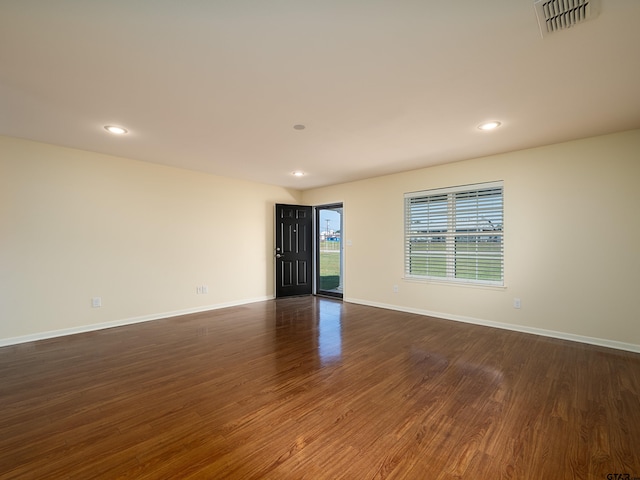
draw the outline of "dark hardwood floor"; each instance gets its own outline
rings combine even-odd
[[[576,343],[327,300],[311,297],[284,299],[8,347],[0,348],[0,479],[186,478],[283,479],[511,479],[524,480],[640,478],[640,355]]]

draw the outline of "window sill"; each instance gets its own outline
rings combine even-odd
[[[498,290],[507,290],[507,285],[484,284],[480,283],[462,282],[442,280],[437,280],[429,278],[410,277],[406,277],[406,276],[401,279],[406,282],[413,283],[431,284],[438,285],[447,286],[464,287],[468,288],[492,290],[494,291]]]

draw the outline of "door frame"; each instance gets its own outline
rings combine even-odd
[[[340,209],[340,246],[339,250],[340,264],[340,286],[343,287],[344,279],[344,224],[343,220],[344,210],[343,202],[337,202],[333,203],[314,206],[314,249],[315,253],[314,270],[314,294],[320,296],[327,296],[342,299],[344,295],[342,291],[320,290],[320,237],[322,230],[320,223],[320,217],[319,210],[335,210]]]
[[[274,235],[273,260],[274,298],[285,298],[292,295],[282,295],[279,286],[277,256],[280,252],[278,242],[278,215],[277,213],[279,205],[286,206],[310,207],[312,218],[311,248],[312,254],[311,271],[312,284],[310,293],[304,293],[300,295],[328,296],[334,298],[343,299],[343,292],[333,292],[324,290],[320,290],[320,251],[319,246],[321,230],[319,224],[320,220],[319,209],[334,207],[341,209],[340,218],[340,284],[344,286],[344,249],[345,245],[344,238],[344,206],[343,202],[333,202],[333,203],[318,205],[310,205],[288,204],[276,203],[274,206]]]

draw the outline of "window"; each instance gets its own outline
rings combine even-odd
[[[416,278],[479,284],[503,285],[504,272],[503,217],[503,182],[490,183],[409,193],[405,194],[405,274],[407,278]]]

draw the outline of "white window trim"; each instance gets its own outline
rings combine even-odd
[[[404,193],[404,280],[433,283],[456,284],[468,286],[493,287],[505,288],[504,256],[504,181],[499,181],[490,182],[411,192]],[[502,193],[502,212],[503,224],[501,230],[497,234],[502,238],[500,255],[501,269],[501,280],[490,280],[459,278],[455,277],[455,238],[454,211],[455,207],[450,195],[477,190],[486,190],[500,188]],[[445,238],[446,277],[415,274],[409,273],[409,264],[410,254],[409,250],[410,236],[408,222],[410,221],[409,200],[422,197],[447,195],[448,199],[447,208],[447,234]]]

